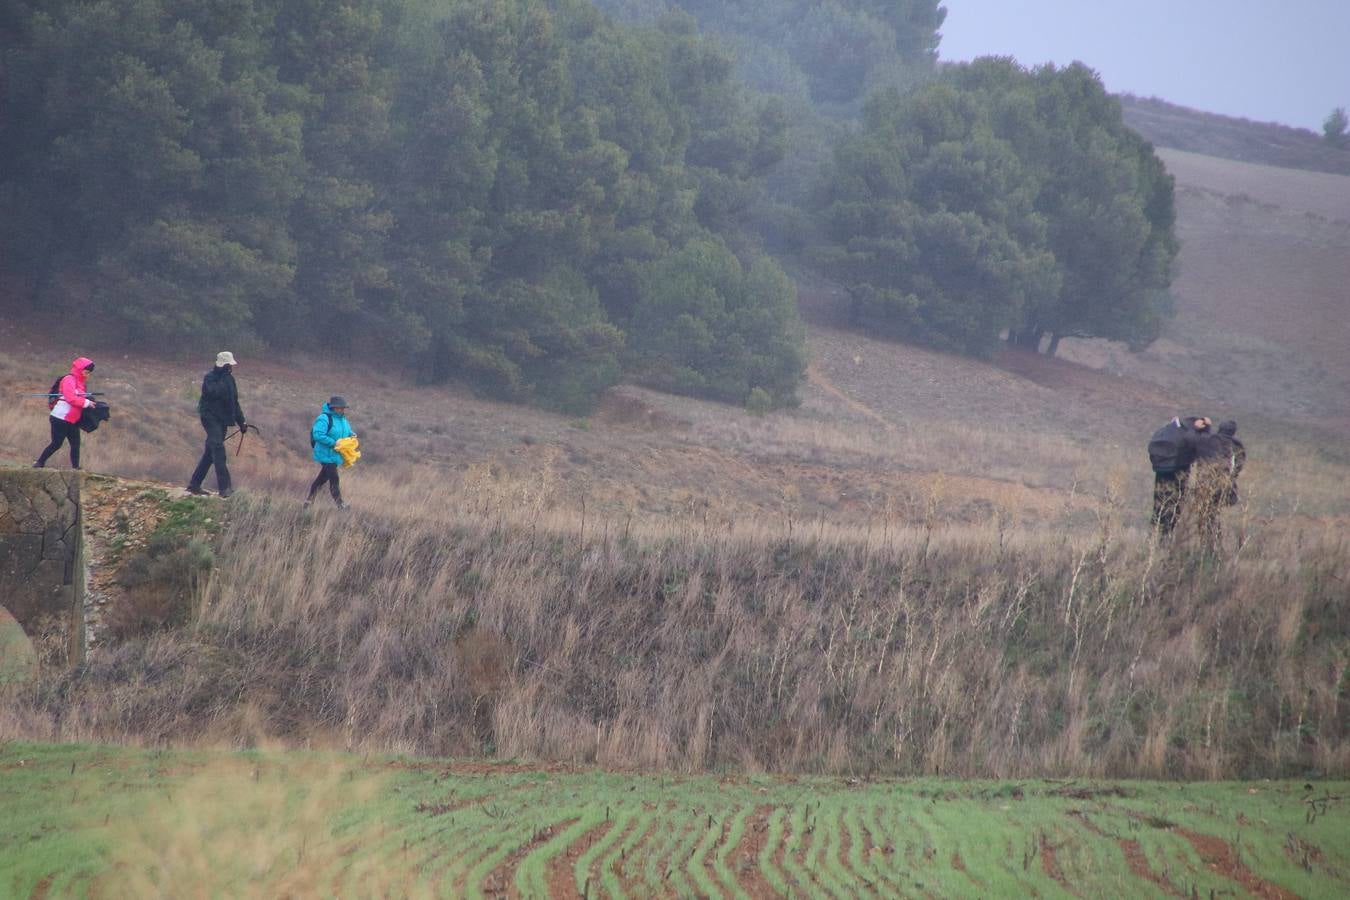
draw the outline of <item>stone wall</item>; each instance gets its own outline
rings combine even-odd
[[[0,606],[8,610],[31,638],[46,662],[76,664],[84,658],[84,569],[80,473],[66,470],[0,469]]]

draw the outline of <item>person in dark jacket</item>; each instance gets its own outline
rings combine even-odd
[[[320,471],[310,487],[304,506],[309,507],[318,491],[324,484],[328,484],[331,497],[338,508],[344,510],[348,507],[341,495],[338,469],[344,462],[344,458],[335,446],[342,439],[356,436],[346,416],[347,402],[342,396],[333,396],[323,407],[312,426],[311,439],[313,459],[320,464]]]
[[[1205,416],[1190,416],[1185,418],[1174,417],[1171,424],[1175,427],[1179,443],[1176,449],[1176,456],[1166,468],[1155,467],[1155,487],[1152,523],[1160,537],[1168,537],[1176,526],[1186,494],[1191,468],[1196,458],[1199,445],[1211,428],[1211,421]]]
[[[203,379],[198,408],[200,420],[206,436],[204,451],[187,485],[187,492],[198,495],[207,494],[201,485],[214,465],[220,497],[228,497],[233,493],[224,441],[226,432],[231,424],[236,424],[241,433],[248,431],[245,416],[239,403],[237,386],[231,370],[238,364],[231,351],[222,351],[217,355],[215,367]]]

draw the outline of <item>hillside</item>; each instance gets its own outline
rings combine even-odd
[[[1179,184],[1182,249],[1177,318],[1164,340],[1138,356],[1101,342],[1065,341],[1059,360],[1007,350],[984,362],[878,339],[837,326],[838,294],[806,274],[798,279],[812,361],[798,407],[757,417],[740,408],[620,385],[585,419],[484,400],[465,389],[413,385],[400,373],[329,356],[238,352],[243,405],[261,432],[229,447],[241,495],[221,517],[195,514],[182,536],[211,532],[216,574],[191,600],[195,626],[100,646],[86,675],[52,677],[0,726],[0,734],[44,738],[253,744],[262,741],[692,768],[1040,773],[1207,777],[1345,770],[1345,534],[1350,518],[1343,299],[1346,217],[1335,215],[1350,179],[1164,152]],[[96,334],[74,343],[49,322],[0,321],[0,391],[42,391],[77,352],[94,356],[115,417],[87,441],[91,470],[160,482],[169,501],[201,450],[193,404],[206,359],[131,357]],[[1146,533],[1152,485],[1142,446],[1156,424],[1179,411],[1237,418],[1252,455],[1217,558],[1201,551],[1192,524],[1162,553]],[[320,403],[335,391],[348,397],[365,456],[343,479],[352,517],[297,505],[312,474],[306,434]],[[0,459],[24,466],[47,438],[45,407],[31,397],[0,408]],[[148,489],[131,486],[96,517],[107,549]],[[126,561],[107,556],[93,586],[114,596]]]
[[[1062,356],[1212,399],[1218,405],[1350,434],[1350,232],[1350,177],[1231,161],[1161,148],[1159,154],[1177,180],[1178,233],[1183,245],[1173,288],[1178,312],[1163,338],[1143,354],[1106,349],[1100,342],[1064,342]]]
[[[1142,98],[1127,94],[1119,96],[1127,124],[1156,145],[1233,160],[1245,161],[1277,167],[1350,175],[1350,149],[1329,147],[1319,135],[1308,130],[1274,123],[1266,123],[1201,111],[1154,98]]]

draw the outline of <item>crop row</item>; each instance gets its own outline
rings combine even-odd
[[[209,893],[438,897],[845,897],[1069,895],[1190,896],[1343,896],[1350,892],[1350,804],[1347,784],[1207,784],[800,780],[688,778],[504,766],[465,766],[419,761],[364,761],[299,754],[148,754],[136,750],[0,746],[0,823],[0,896],[51,896],[173,894],[185,884]]]

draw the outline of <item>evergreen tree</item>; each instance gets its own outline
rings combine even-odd
[[[990,58],[950,68],[939,81],[905,97],[886,92],[871,101],[860,133],[841,142],[822,197],[820,216],[827,240],[817,256],[850,287],[855,315],[891,332],[944,347],[981,353],[1004,331],[1014,342],[1035,348],[1049,334],[1051,353],[1064,336],[1099,336],[1144,346],[1158,336],[1166,309],[1166,292],[1177,247],[1172,182],[1150,146],[1123,125],[1118,103],[1107,95],[1095,74],[1079,63],[1062,70],[1049,66],[1029,72],[1007,59]]]
[[[1350,126],[1350,118],[1343,107],[1337,107],[1328,115],[1323,124],[1323,133],[1325,141],[1335,147],[1343,147],[1346,143],[1347,126]]]
[[[177,0],[55,0],[41,4],[15,1],[0,17],[0,146],[0,255],[44,306],[64,295],[47,289],[60,275],[86,286],[85,314],[125,326],[127,337],[215,346],[223,341],[334,346],[397,355],[426,378],[460,377],[501,396],[582,411],[639,356],[624,352],[625,331],[647,347],[645,328],[665,329],[650,297],[639,320],[640,287],[654,267],[694,241],[720,244],[758,193],[757,178],[783,154],[787,120],[779,104],[754,100],[734,79],[731,56],[702,37],[689,16],[670,15],[647,27],[617,26],[584,0],[245,0],[200,5]],[[726,358],[673,361],[698,374],[691,389],[743,401],[751,382],[787,402],[801,359],[791,284],[751,262],[756,281],[729,301],[731,311],[708,308],[721,338],[739,340],[752,350]]]

